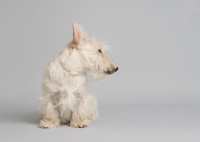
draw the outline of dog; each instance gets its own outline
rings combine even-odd
[[[59,126],[60,124],[67,123],[70,127],[79,128],[83,128],[87,127],[91,120],[94,120],[98,116],[97,107],[97,103],[96,99],[92,94],[88,92],[87,87],[87,80],[86,75],[88,71],[89,71],[93,79],[97,80],[104,77],[117,71],[118,69],[115,62],[107,58],[103,51],[108,47],[106,44],[97,42],[95,38],[89,37],[81,26],[74,22],[72,23],[73,31],[73,38],[71,42],[60,52],[58,56],[53,59],[48,65],[45,70],[44,77],[42,82],[43,94],[40,98],[40,114],[42,118],[39,123],[40,128],[53,128]]]

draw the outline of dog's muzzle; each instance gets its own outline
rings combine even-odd
[[[114,68],[116,69],[105,71],[106,74],[112,74],[118,70],[118,67]]]

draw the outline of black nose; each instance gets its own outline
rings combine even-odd
[[[115,70],[115,73],[118,69],[118,66]]]

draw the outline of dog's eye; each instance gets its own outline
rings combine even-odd
[[[97,51],[100,53],[102,53],[102,50],[100,49]]]

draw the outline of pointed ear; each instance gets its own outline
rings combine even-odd
[[[72,23],[73,31],[73,41],[77,44],[79,44],[83,36],[83,32],[80,26],[74,22]]]

